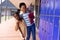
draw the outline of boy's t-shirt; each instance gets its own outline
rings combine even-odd
[[[30,20],[28,16],[29,14],[30,13],[25,13],[24,15],[23,13],[23,18],[27,26],[31,26]]]
[[[21,14],[27,26],[31,26],[33,22],[32,21],[34,20],[29,17],[32,15],[28,15],[31,13],[24,13],[20,12],[20,16]],[[32,22],[32,23],[31,24],[31,22]]]

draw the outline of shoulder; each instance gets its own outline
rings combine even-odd
[[[22,15],[25,16],[26,16],[30,13],[26,13],[24,14]]]
[[[29,12],[29,15],[33,15],[35,14],[31,12],[30,14]]]

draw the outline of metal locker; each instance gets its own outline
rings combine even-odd
[[[39,30],[39,34],[40,40],[59,40],[59,38],[58,38],[60,34],[58,33],[60,33],[59,28],[60,28],[59,24],[60,12],[60,5],[59,7],[60,0],[41,0],[41,6],[40,13],[40,17]],[[42,36],[43,34],[43,38]],[[44,25],[44,23],[45,23],[45,24]],[[59,35],[58,36],[58,34],[59,34]]]
[[[39,37],[42,37],[39,39],[43,40],[47,39],[45,37],[45,23],[44,16],[39,17],[42,19],[40,19],[40,23],[39,27],[40,25],[39,29],[40,33],[39,31]]]
[[[57,40],[58,34],[59,22],[59,17],[55,17],[54,19],[54,23],[53,34],[53,40]]]
[[[55,15],[60,16],[60,0],[55,0]]]
[[[47,29],[47,40],[52,40],[53,38],[53,27],[54,25],[53,20],[53,16],[50,16],[48,20],[48,24],[47,22],[48,25],[46,31]]]

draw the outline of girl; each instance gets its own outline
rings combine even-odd
[[[22,17],[20,16],[19,15],[20,11],[19,13],[19,8],[16,13],[13,15],[14,17],[17,21],[17,25],[15,29],[17,32],[18,28],[21,33],[23,38],[25,37],[23,33],[24,30],[22,31],[21,27],[26,26],[25,25]],[[21,25],[22,25],[23,26],[21,26]]]

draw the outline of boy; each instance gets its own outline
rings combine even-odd
[[[30,35],[32,31],[32,34],[33,40],[36,40],[36,34],[35,25],[34,20],[33,22],[34,17],[33,13],[27,13],[26,10],[26,4],[24,3],[20,3],[19,5],[20,11],[19,15],[22,15],[23,18],[27,27],[27,36],[26,40],[29,40],[30,39]]]

